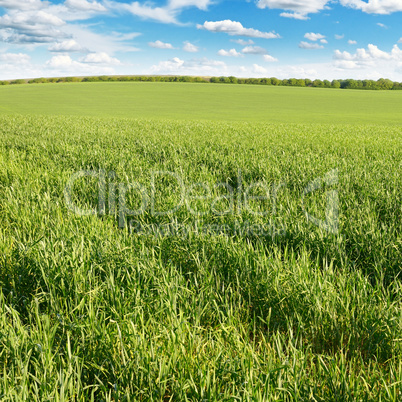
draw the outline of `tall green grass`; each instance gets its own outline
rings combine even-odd
[[[372,125],[265,124],[108,119],[76,117],[12,116],[0,118],[0,366],[0,396],[1,400],[187,401],[311,401],[400,401],[402,388],[401,342],[402,328],[400,266],[402,259],[402,183],[400,171],[402,139],[399,127]],[[215,199],[223,194],[214,184],[224,182],[235,188],[241,171],[243,185],[259,182],[268,186],[284,184],[278,193],[275,221],[287,230],[283,235],[272,236],[190,233],[186,236],[156,236],[149,232],[137,233],[118,226],[118,213],[80,217],[69,211],[63,192],[71,175],[80,170],[115,172],[114,183],[140,183],[149,191],[152,170],[178,173],[188,187],[192,183],[207,183]],[[300,196],[309,183],[333,169],[338,169],[339,232],[331,235],[307,220]],[[197,208],[208,213],[201,219],[207,224],[232,224],[236,221],[263,225],[271,216],[257,216],[244,208],[222,217],[210,212],[210,200],[198,200]],[[74,202],[83,208],[98,206],[98,179],[86,177],[74,185]],[[155,216],[149,210],[135,218],[145,229],[173,220],[190,225],[198,219],[184,207],[166,216]],[[155,205],[161,209],[178,201],[177,183],[168,178],[155,182]],[[311,215],[324,219],[327,187],[306,196],[305,207]],[[127,195],[127,204],[133,209],[138,206],[139,195],[134,190]],[[262,207],[258,200],[252,206],[256,212]]]

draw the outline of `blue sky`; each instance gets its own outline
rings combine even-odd
[[[85,75],[120,74],[169,74],[213,76],[230,75],[241,77],[315,78],[326,79],[345,78],[378,79],[382,76],[402,82],[402,0],[257,0],[253,1],[241,0],[174,0],[152,1],[104,0],[0,0],[0,79]]]

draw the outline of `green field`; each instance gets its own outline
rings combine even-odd
[[[366,123],[392,125],[401,124],[402,91],[374,91],[264,86],[190,83],[113,83],[38,84],[6,86],[0,88],[0,113],[40,114],[74,116],[105,116],[131,118],[206,120],[293,123]]]
[[[401,93],[349,91],[200,84],[79,83],[0,87],[0,367],[0,399],[7,401],[351,401],[400,401],[402,397],[402,299],[401,276],[402,246],[402,136]],[[73,207],[98,213],[81,217]]]

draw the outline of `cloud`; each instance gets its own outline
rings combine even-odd
[[[344,34],[340,35],[338,34],[333,35],[335,36],[335,39],[339,40],[343,39],[345,35]]]
[[[168,3],[168,7],[172,9],[180,9],[188,7],[195,7],[197,8],[205,11],[211,3],[211,0],[170,0]]]
[[[193,75],[220,75],[224,74],[227,70],[227,66],[224,62],[220,61],[212,60],[206,58],[198,59],[193,59],[185,61],[175,56],[172,60],[160,61],[158,64],[151,66],[150,70],[147,70],[147,72],[151,71],[152,73],[159,74],[178,74],[182,75],[186,74]]]
[[[328,41],[326,39],[322,39],[321,38],[320,43],[324,44],[328,44]]]
[[[376,24],[382,28],[387,29],[388,28],[385,24],[381,23],[378,23]]]
[[[250,39],[249,40],[237,39],[231,39],[230,41],[241,45],[243,46],[252,45],[254,44],[254,41]]]
[[[278,60],[278,59],[270,55],[263,55],[263,57],[264,61],[269,62],[277,62]]]
[[[169,43],[165,43],[159,40],[158,40],[154,42],[150,42],[147,44],[151,47],[161,49],[174,49],[174,47]]]
[[[44,26],[61,26],[65,24],[63,20],[56,16],[41,10],[33,12],[17,13],[13,13],[12,15],[6,14],[0,17],[0,27],[5,28],[19,29],[32,30],[37,27]]]
[[[177,12],[174,10],[164,7],[154,7],[144,4],[137,2],[129,3],[131,4],[125,3],[111,2],[110,4],[112,9],[128,12],[136,16],[140,17],[144,19],[149,19],[164,23],[170,23],[177,24],[178,22],[176,18]]]
[[[151,2],[146,2],[143,4],[137,1],[130,3],[122,3],[113,1],[105,0],[105,3],[110,9],[114,10],[125,11],[144,19],[149,19],[164,23],[180,24],[177,18],[184,8],[195,7],[202,10],[206,10],[211,3],[211,0],[169,0],[164,7],[155,7]]]
[[[402,11],[402,2],[398,0],[370,0],[366,1],[360,0],[340,0],[341,5],[349,7],[360,10],[366,13],[373,14],[390,14],[394,12]]]
[[[52,68],[58,68],[62,67],[63,68],[71,66],[73,63],[73,61],[69,55],[56,55],[58,56],[53,56],[50,60],[46,62],[47,65]]]
[[[398,43],[402,43],[402,36],[398,41]]]
[[[69,39],[62,42],[56,43],[49,47],[48,50],[52,52],[88,52],[88,50],[84,48],[80,45],[73,39]]]
[[[70,75],[86,75],[103,74],[110,75],[115,73],[114,69],[108,65],[104,63],[88,63],[76,61],[72,59],[69,55],[58,55],[53,57],[45,63],[45,67],[51,70],[51,75],[56,76],[67,74]],[[49,73],[45,74],[49,76]]]
[[[284,12],[280,14],[281,17],[294,19],[299,20],[308,20],[309,18],[307,15],[299,13],[294,13]]]
[[[0,30],[0,41],[13,44],[21,44],[25,45],[34,44],[44,44],[54,42],[55,39],[65,38],[67,36],[59,31],[43,31],[32,33],[19,33],[9,29],[5,30]]]
[[[61,18],[46,11],[41,10],[27,11],[21,11],[11,10],[9,14],[5,14],[0,17],[0,39],[5,42],[17,44],[22,44],[45,43],[53,42],[58,39],[66,38],[66,34],[58,29],[66,24]]]
[[[316,43],[311,43],[303,41],[302,40],[299,44],[299,48],[306,49],[321,49],[325,47]]]
[[[140,35],[139,33],[132,32],[121,34],[123,33],[113,32],[109,34],[96,33],[92,31],[85,26],[78,24],[67,24],[67,26],[63,27],[63,31],[71,38],[72,38],[86,49],[88,49],[92,52],[105,52],[108,54],[112,55],[118,52],[123,52],[125,53],[140,50],[132,45],[132,39]]]
[[[282,17],[299,19],[300,20],[304,20],[308,19],[308,14],[317,13],[326,8],[326,4],[330,1],[328,0],[305,0],[307,1],[299,0],[257,0],[257,7],[262,9],[266,8],[273,9],[280,9],[288,11],[280,14]]]
[[[43,4],[41,0],[18,0],[20,1],[12,0],[0,0],[0,7],[5,8],[11,10],[15,9],[20,11],[37,10],[42,8]]]
[[[352,54],[346,51],[335,50],[334,54],[335,66],[341,68],[348,68],[350,69],[355,68],[374,67],[384,62],[388,63],[400,63],[402,60],[402,50],[395,44],[390,52],[381,51],[376,45],[369,44],[367,49],[361,48],[357,49],[356,53]]]
[[[352,45],[357,44],[357,41],[353,40],[348,40],[348,44]]]
[[[242,49],[242,53],[247,54],[259,55],[263,54],[267,54],[267,50],[261,47],[257,46],[248,46]]]
[[[198,47],[191,43],[187,41],[184,42],[183,50],[190,53],[195,53],[199,51],[199,47]]]
[[[87,11],[104,12],[108,10],[101,4],[95,1],[91,2],[84,0],[65,0],[64,5],[70,8],[78,10]]]
[[[100,64],[114,65],[118,65],[122,63],[116,58],[110,57],[107,53],[103,52],[99,52],[97,53],[90,53],[84,57],[78,60],[83,63]]]
[[[198,24],[197,27],[199,29],[203,29],[207,30],[211,32],[222,32],[232,36],[238,35],[239,36],[244,36],[248,37],[269,39],[276,38],[280,38],[280,35],[274,32],[262,32],[258,30],[251,28],[245,28],[240,22],[228,20],[224,20],[220,21],[205,21],[203,25]]]
[[[0,54],[0,62],[7,64],[15,65],[28,64],[30,60],[30,56],[26,54],[21,53],[15,54],[17,53],[2,53],[4,54]]]
[[[264,68],[264,67],[257,64],[253,64],[253,69],[254,73],[259,74],[257,75],[264,74],[268,73],[268,70]]]
[[[226,50],[222,49],[218,51],[218,55],[228,57],[242,57],[243,55],[239,52],[238,52],[233,48],[234,49]]]
[[[303,36],[307,39],[312,41],[316,41],[321,40],[325,38],[325,36],[319,33],[315,33],[311,32],[312,33],[307,33]]]

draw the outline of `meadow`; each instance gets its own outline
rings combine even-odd
[[[402,295],[401,282],[402,240],[402,146],[401,117],[402,93],[350,91],[329,89],[162,83],[81,83],[80,84],[0,86],[0,394],[4,401],[397,401],[402,399]],[[78,214],[78,209],[94,214]]]
[[[189,83],[112,82],[92,82],[86,83],[36,84],[2,86],[0,94],[0,114],[38,114],[72,116],[115,117],[145,119],[160,119],[218,121],[232,121],[292,123],[382,124],[387,125],[398,125],[401,121],[401,108],[402,96],[400,91],[335,90],[322,88],[281,87],[271,86]]]

